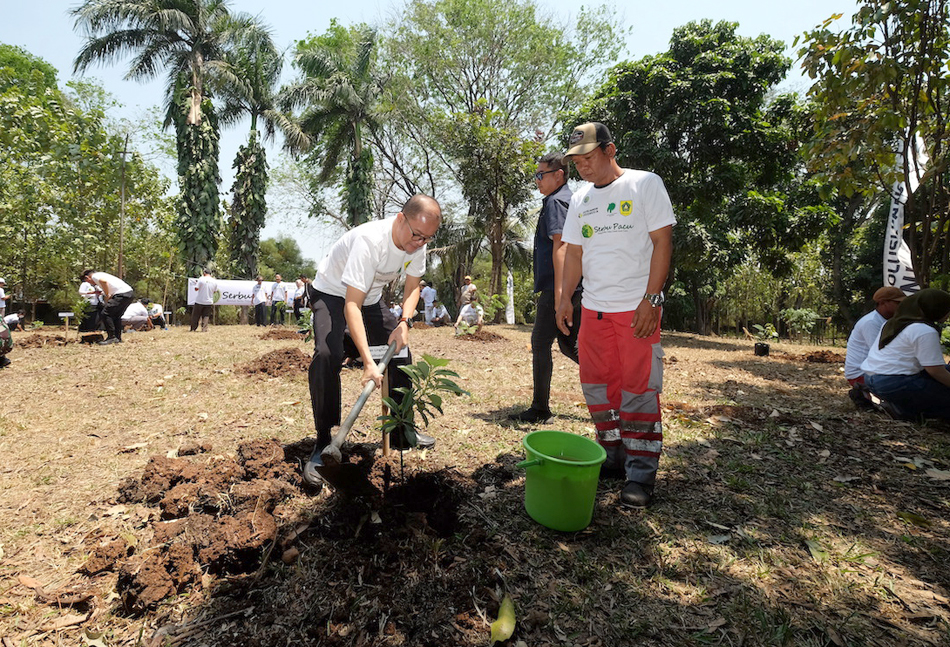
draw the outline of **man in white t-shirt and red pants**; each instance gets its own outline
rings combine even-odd
[[[102,299],[104,304],[103,315],[104,322],[107,333],[107,338],[98,344],[106,345],[122,342],[122,325],[121,318],[128,306],[135,299],[132,287],[121,279],[113,275],[88,269],[81,275],[81,280],[97,287],[102,291]]]
[[[362,386],[373,380],[380,387],[383,379],[369,348],[396,342],[398,351],[407,346],[411,322],[406,316],[396,317],[381,298],[385,286],[398,279],[405,278],[402,315],[414,313],[420,297],[420,280],[426,269],[426,243],[433,238],[441,223],[441,212],[438,202],[429,196],[417,195],[410,198],[395,217],[366,223],[347,232],[337,241],[319,265],[316,277],[312,282],[311,301],[315,349],[308,376],[317,440],[310,463],[318,461],[321,451],[331,441],[331,429],[341,423],[341,371],[344,354],[344,336],[347,331],[363,362]],[[389,395],[398,401],[402,396],[394,389],[412,386],[409,377],[396,366],[412,362],[410,357],[391,362],[391,369],[387,372]],[[432,447],[436,439],[417,432],[417,447]],[[406,440],[393,433],[390,442],[395,449],[408,449]],[[304,469],[304,478],[311,483],[319,483],[320,475]]]
[[[568,245],[556,318],[559,328],[567,335],[574,324],[571,297],[583,274],[582,319],[578,341],[580,381],[601,444],[607,452],[606,471],[622,468],[626,483],[620,494],[620,504],[631,507],[645,507],[652,499],[662,444],[662,428],[659,395],[662,389],[663,353],[660,343],[662,291],[668,275],[672,253],[672,227],[676,221],[667,191],[659,176],[645,171],[621,168],[615,158],[617,150],[607,127],[599,123],[586,123],[573,130],[566,154],[587,184],[573,193],[561,238]]]

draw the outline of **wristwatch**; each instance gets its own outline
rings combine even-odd
[[[664,303],[665,299],[663,293],[653,294],[646,293],[643,298],[649,302],[653,308],[658,307]]]
[[[410,330],[413,326],[413,324],[412,320],[404,317],[402,317],[397,324],[397,326],[401,323],[405,322],[407,326]]]

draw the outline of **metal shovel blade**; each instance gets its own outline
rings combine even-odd
[[[321,487],[325,481],[333,487],[351,496],[369,496],[380,493],[357,465],[342,461],[340,448],[368,398],[375,388],[375,382],[370,381],[366,385],[354,406],[329,445],[324,448],[315,448],[308,462],[302,466],[302,477],[309,484],[315,487]],[[383,357],[377,365],[377,370],[382,374],[395,353],[396,343],[392,342]]]

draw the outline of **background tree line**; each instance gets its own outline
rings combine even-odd
[[[560,149],[574,123],[594,118],[607,124],[616,136],[621,164],[653,170],[664,178],[677,214],[673,270],[667,290],[666,326],[705,333],[769,322],[793,334],[804,334],[823,319],[847,329],[880,281],[883,233],[891,186],[899,179],[921,186],[907,203],[906,236],[922,283],[946,288],[950,271],[946,146],[947,59],[950,55],[946,1],[893,3],[865,0],[847,27],[835,32],[831,18],[799,38],[799,61],[813,82],[805,97],[775,91],[792,68],[783,44],[767,36],[741,37],[734,22],[694,21],[674,31],[668,51],[636,60],[622,60],[626,29],[608,7],[580,11],[568,26],[530,0],[409,0],[389,22],[373,26],[332,24],[324,34],[308,34],[289,51],[289,82],[279,85],[284,62],[261,19],[231,12],[224,0],[88,0],[73,12],[88,41],[76,59],[77,70],[98,63],[127,64],[131,79],[165,75],[166,124],[175,128],[180,194],[170,199],[156,188],[166,216],[145,229],[164,236],[168,272],[193,273],[198,266],[216,260],[221,275],[253,277],[262,261],[259,233],[267,216],[268,165],[262,141],[279,133],[285,150],[279,191],[304,194],[309,216],[347,228],[392,213],[414,192],[434,194],[442,202],[447,221],[430,247],[430,277],[451,309],[463,275],[472,274],[484,295],[501,293],[508,270],[516,276],[516,311],[530,320],[530,244],[539,200],[530,177],[536,160],[545,150]],[[249,122],[248,139],[234,163],[236,178],[227,202],[219,194],[217,143],[220,127]],[[15,229],[26,245],[48,244],[35,205],[52,199],[17,194],[23,226]],[[2,172],[35,178],[29,191],[64,197],[69,175],[28,172],[28,160]],[[104,197],[98,204],[85,194],[68,198],[68,209],[109,218],[110,179],[87,176]],[[922,172],[914,166],[916,134],[923,137],[928,163]],[[89,150],[125,150],[102,140]],[[129,200],[144,200],[149,193],[136,185]],[[895,167],[895,151],[903,152],[905,164]]]

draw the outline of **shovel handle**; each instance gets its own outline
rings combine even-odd
[[[331,445],[339,449],[361,411],[367,400],[376,387],[375,381],[370,380],[365,386],[354,406],[331,441]],[[395,354],[396,350],[396,342],[392,341],[381,359],[377,365],[377,369],[381,374],[385,372],[387,365]]]

